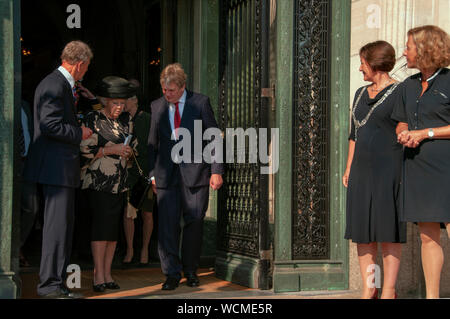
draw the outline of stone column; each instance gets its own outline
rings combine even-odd
[[[0,0],[0,239],[0,298],[16,298],[19,286],[14,281],[17,270],[17,247],[14,251],[13,244],[17,241],[15,232],[13,234],[13,222],[14,218],[13,213],[17,207],[17,201],[14,202],[15,197],[13,192],[15,179],[14,176],[14,120],[19,113],[20,107],[19,101],[20,97],[20,88],[15,81],[20,78],[15,76],[16,72],[20,74],[20,52],[20,1],[8,0]],[[14,226],[14,231],[18,228]]]

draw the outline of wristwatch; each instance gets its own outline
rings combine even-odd
[[[432,128],[431,127],[428,131],[428,136],[431,140],[434,136],[434,132]]]

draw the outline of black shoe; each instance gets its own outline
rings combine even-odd
[[[115,290],[121,289],[120,288],[120,286],[116,283],[113,281],[114,282],[105,283],[104,285],[106,289]]]
[[[61,292],[65,295],[69,297],[67,298],[74,299],[79,299],[83,297],[84,296],[80,293],[77,293],[72,291],[68,288],[66,286],[62,285],[60,288]]]
[[[83,297],[82,294],[78,293],[71,292],[69,289],[64,287],[66,289],[60,288],[62,289],[58,289],[48,294],[41,296],[41,298],[48,299],[79,299]]]
[[[163,284],[162,289],[163,290],[174,290],[178,287],[180,279],[173,277],[168,277],[165,283]]]
[[[187,285],[190,287],[198,287],[200,284],[199,280],[196,274],[194,273],[186,273],[185,276],[187,280]]]
[[[106,288],[106,284],[104,283],[100,284],[96,284],[98,285],[93,284],[93,291],[96,292],[104,292]]]

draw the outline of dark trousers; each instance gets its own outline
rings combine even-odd
[[[203,222],[208,205],[209,195],[209,186],[205,186],[190,188],[184,185],[178,169],[175,172],[171,185],[167,188],[158,188],[157,192],[158,210],[158,250],[160,258],[162,270],[165,275],[170,277],[181,278],[181,270],[185,273],[195,273],[198,267],[201,253],[203,230]],[[180,222],[182,216],[184,221],[183,228],[183,236],[181,246],[181,260],[180,257],[180,237],[181,231]]]
[[[40,282],[37,289],[39,295],[44,295],[55,291],[65,284],[65,280],[67,276],[67,267],[69,263],[71,253],[74,221],[74,209],[75,189],[68,187],[46,185],[42,185],[43,194],[45,202],[42,252],[39,276],[40,276]]]
[[[21,208],[20,226],[21,230],[21,247],[24,245],[33,227],[39,208],[38,193],[37,188],[37,184],[32,182],[23,181],[21,185],[21,202],[20,200]]]

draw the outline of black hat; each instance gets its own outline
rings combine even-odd
[[[103,78],[97,87],[96,91],[97,95],[103,97],[107,98],[126,99],[131,97],[136,94],[136,88],[131,85],[129,81],[123,78],[115,76],[108,76]]]

